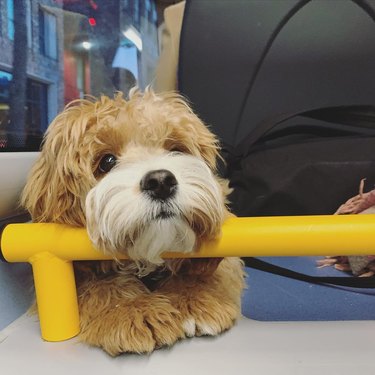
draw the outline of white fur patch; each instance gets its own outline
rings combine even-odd
[[[198,325],[198,327],[199,330],[202,335],[207,335],[212,336],[217,335],[220,331],[215,327],[211,326],[207,324],[202,324]]]
[[[190,319],[186,319],[183,323],[183,329],[187,337],[193,337],[195,334],[196,328],[195,319],[193,318],[188,318]]]

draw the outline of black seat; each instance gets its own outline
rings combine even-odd
[[[357,191],[360,178],[367,177],[375,184],[375,62],[375,0],[234,0],[230,1],[214,0],[191,0],[187,2],[181,35],[179,69],[179,89],[191,102],[194,109],[220,138],[227,152],[226,157],[232,170],[228,172],[235,190],[232,199],[237,214],[244,215],[328,213]],[[283,131],[290,135],[297,128],[301,132],[301,123],[309,133],[314,126],[324,136],[340,135],[353,136],[359,135],[365,142],[354,149],[351,163],[324,170],[325,184],[310,193],[317,198],[306,205],[299,202],[290,210],[278,207],[270,208],[270,202],[278,201],[289,194],[293,199],[288,202],[288,207],[292,207],[299,191],[309,189],[306,179],[311,175],[302,173],[304,181],[296,179],[274,189],[277,194],[266,202],[266,196],[274,187],[255,178],[233,173],[234,168],[244,169],[246,158],[260,139],[270,139],[270,133],[278,134]],[[346,125],[344,133],[336,124],[342,125],[349,116],[354,119]],[[337,183],[345,167],[348,175],[340,180],[341,190]],[[320,162],[338,162],[331,155]],[[358,129],[353,129],[364,117],[366,122]],[[275,163],[272,167],[282,175],[281,167]],[[327,186],[333,187],[332,183],[337,184],[331,193],[327,193]],[[340,152],[350,154],[350,144]],[[251,206],[250,202],[259,198],[258,206]],[[325,205],[320,207],[323,193]],[[312,163],[314,155],[305,163]],[[256,190],[256,183],[262,187]]]

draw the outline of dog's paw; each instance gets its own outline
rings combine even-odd
[[[103,314],[90,322],[86,322],[82,325],[81,340],[89,344],[100,347],[113,356],[123,353],[149,353],[158,348],[171,345],[181,338],[185,337],[184,331],[182,327],[181,317],[181,313],[171,305],[167,298],[160,296],[149,296],[145,297],[138,297],[130,302],[126,303],[120,301],[109,309]]]
[[[207,335],[212,336],[218,335],[222,332],[227,330],[233,326],[240,314],[239,307],[230,301],[222,300],[218,296],[213,296],[207,293],[208,294],[192,295],[178,305],[183,317],[183,328],[186,336],[190,337]]]

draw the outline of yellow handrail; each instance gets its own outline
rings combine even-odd
[[[223,225],[221,237],[215,241],[204,243],[201,248],[191,254],[169,253],[164,254],[164,258],[181,257],[280,256],[342,255],[358,255],[375,254],[375,215],[330,215],[323,216],[262,217],[252,218],[230,218]],[[47,341],[61,341],[79,334],[79,314],[72,261],[85,260],[103,260],[112,258],[93,247],[84,228],[74,228],[59,224],[43,223],[9,224],[2,232],[0,246],[2,257],[9,262],[28,262],[32,264],[42,336]],[[118,254],[119,259],[126,259],[125,254]]]

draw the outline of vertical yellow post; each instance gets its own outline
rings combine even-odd
[[[77,296],[73,265],[71,261],[62,260],[50,253],[45,252],[34,255],[30,260],[33,270],[34,280],[42,337],[47,341],[62,341],[76,336],[79,332],[80,328]]]

